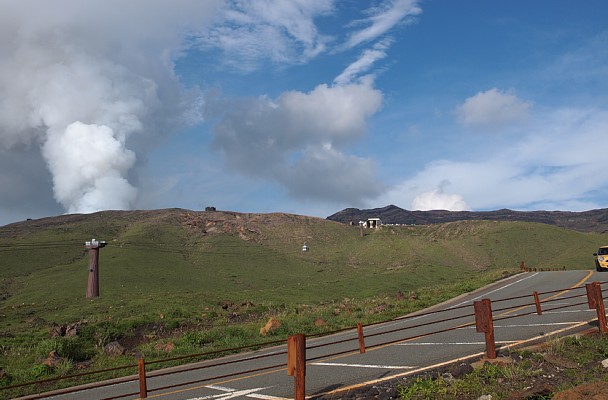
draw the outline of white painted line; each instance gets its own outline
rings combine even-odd
[[[210,386],[205,386],[206,388],[223,391],[230,392],[232,392],[236,390],[237,389],[233,389],[221,386],[213,385],[208,385]]]
[[[543,315],[546,314],[552,314],[571,313],[590,312],[596,312],[596,310],[594,309],[585,309],[581,310],[577,310],[559,311],[542,311]]]
[[[285,398],[267,395],[257,394],[252,394],[245,397],[260,399],[265,400],[292,400],[289,398]]]
[[[439,343],[423,342],[407,342],[403,343],[398,343],[397,346],[418,346],[439,345],[485,345],[485,342],[443,342]],[[519,342],[517,341],[496,341],[495,344],[509,344]]]
[[[531,278],[539,274],[538,272],[526,277],[522,278],[516,281],[486,293],[484,293],[472,299],[469,299],[455,305],[451,306],[447,308],[448,310],[454,308],[461,306],[467,303],[472,302],[478,299],[486,296],[490,294],[504,289],[510,286],[526,280]],[[414,321],[418,319],[429,317],[432,314],[425,314],[423,315],[409,318],[400,320],[395,320],[393,323],[383,324],[368,330],[378,330],[383,329],[394,326],[405,321]]]
[[[533,327],[548,326],[569,325],[573,325],[580,324],[580,321],[573,321],[571,322],[553,322],[534,324],[523,324],[501,325],[494,325],[494,328],[504,328],[525,327]],[[467,326],[465,327],[459,327],[455,330],[468,330],[475,329],[475,326]]]
[[[472,302],[486,296],[504,289],[510,286],[521,282],[531,278],[539,274],[538,273],[538,272],[518,280],[506,285],[498,287],[497,289],[488,292],[484,292],[484,293],[472,299],[469,299],[448,308],[453,308],[458,307],[467,303]]]
[[[311,365],[331,366],[354,367],[363,368],[367,368],[390,369],[413,369],[417,367],[409,366],[399,366],[377,365],[354,364],[342,363],[332,363],[320,362],[319,362],[309,364]]]
[[[494,325],[494,328],[503,328],[524,327],[531,327],[546,326],[567,325],[574,325],[580,323],[580,321],[576,321],[572,322],[558,322],[550,323],[528,324],[523,324],[501,325]]]

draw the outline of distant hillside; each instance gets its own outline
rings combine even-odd
[[[536,211],[524,212],[505,209],[494,211],[481,212],[434,210],[430,211],[410,211],[392,205],[381,208],[362,210],[354,208],[347,208],[326,218],[330,220],[345,223],[353,223],[370,218],[380,218],[384,224],[427,225],[450,222],[472,220],[513,221],[533,222],[547,224],[582,232],[589,232],[608,233],[608,209],[600,209],[581,212],[551,211]]]

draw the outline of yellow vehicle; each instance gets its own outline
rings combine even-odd
[[[599,271],[608,271],[608,246],[603,246],[599,248],[597,253],[594,253],[595,259],[596,270]]]

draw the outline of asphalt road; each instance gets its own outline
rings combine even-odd
[[[545,340],[554,335],[563,335],[588,329],[596,318],[596,310],[589,310],[584,285],[595,281],[603,282],[608,276],[594,271],[581,270],[577,271],[529,272],[520,274],[427,310],[422,315],[412,316],[378,325],[364,327],[366,353],[360,354],[356,330],[344,332],[327,337],[307,339],[306,396],[312,397],[338,390],[343,390],[422,371],[462,359],[484,356],[486,347],[484,334],[476,332],[473,302],[486,298],[492,301],[495,337],[497,349]],[[286,374],[287,350],[285,345],[223,358],[228,364],[169,374],[164,371],[155,371],[148,374],[148,397],[162,400],[209,399],[288,399],[294,397],[294,378]],[[140,387],[136,381],[50,398],[63,400],[74,399],[104,399],[128,393],[137,393]],[[542,302],[542,315],[537,315],[533,294],[536,290]],[[218,364],[219,359],[186,367]],[[252,371],[238,376],[227,376],[240,371]],[[160,390],[155,389],[168,386],[172,387]]]

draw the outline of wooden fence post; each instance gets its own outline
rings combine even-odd
[[[140,394],[140,398],[144,399],[147,398],[147,386],[146,377],[145,366],[145,362],[144,358],[139,358],[138,361],[138,372],[139,378]]]
[[[364,336],[363,331],[363,327],[361,322],[358,322],[357,325],[358,339],[359,343],[359,347],[360,353],[365,353],[366,349],[365,350]]]
[[[297,334],[288,337],[288,375],[294,376],[294,400],[305,400],[305,385],[306,363],[306,346],[305,335],[301,334]]]
[[[538,292],[534,291],[533,294],[535,301],[537,315],[542,315],[542,311],[539,297]]]
[[[608,328],[606,318],[605,310],[601,288],[600,282],[594,282],[585,285],[588,299],[589,308],[591,309],[595,308],[597,313],[598,321],[598,325],[600,333],[608,333]]]
[[[488,359],[496,359],[496,351],[492,315],[490,299],[483,299],[480,301],[475,301],[474,304],[476,328],[477,332],[481,332],[485,333],[486,351],[486,355]]]

